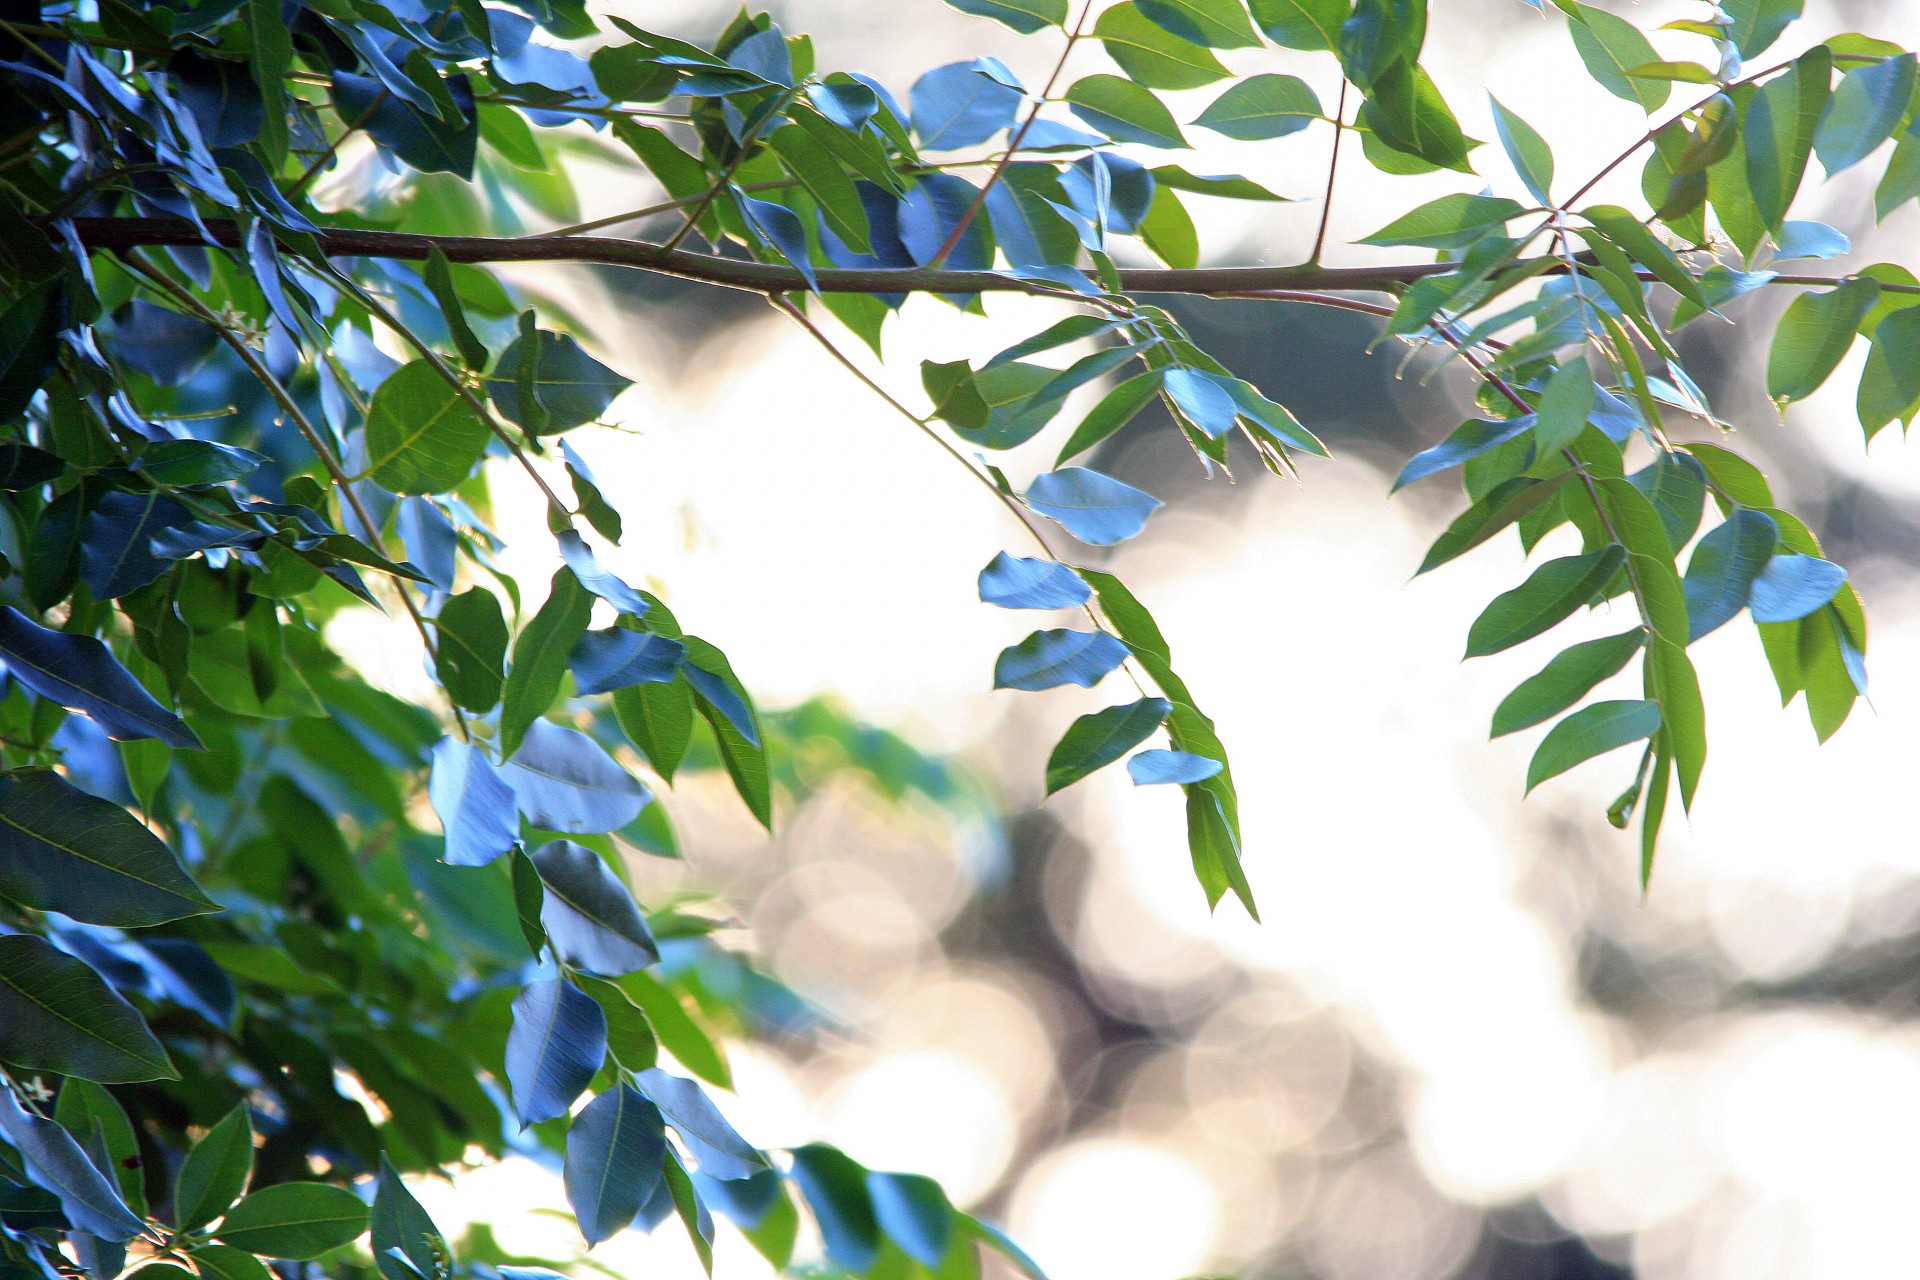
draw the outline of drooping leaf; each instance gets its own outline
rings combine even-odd
[[[599,1095],[585,1107],[569,1128],[564,1167],[565,1194],[590,1248],[629,1226],[659,1185],[666,1149],[663,1119],[658,1108],[630,1085],[620,1084]]]
[[[1859,162],[1890,137],[1912,104],[1917,59],[1913,53],[1905,53],[1850,70],[1840,81],[1814,135],[1814,149],[1829,177]]]
[[[881,1230],[865,1180],[865,1171],[843,1152],[822,1144],[811,1144],[793,1150],[793,1177],[813,1214],[829,1259],[836,1265],[857,1275],[866,1272],[877,1260],[882,1241]]]
[[[1633,742],[1649,739],[1661,729],[1661,706],[1653,700],[1624,700],[1593,703],[1558,722],[1542,741],[1529,764],[1527,790],[1585,761]]]
[[[179,1078],[168,1055],[136,1010],[118,995],[88,965],[33,934],[0,935],[0,1062],[29,1070],[43,1070],[94,1081],[123,1082]]]
[[[1495,598],[1476,620],[1470,630],[1466,657],[1484,656],[1503,650],[1540,634],[1559,623],[1592,598],[1618,572],[1626,558],[1623,548],[1614,543],[1598,551],[1546,561],[1520,586]]]
[[[131,927],[150,925],[219,910],[189,876],[171,849],[126,810],[82,791],[52,771],[29,771],[0,775],[0,894],[22,905],[60,912],[87,923]]]
[[[1381,246],[1412,245],[1439,248],[1460,248],[1502,228],[1506,222],[1521,215],[1523,207],[1511,199],[1482,195],[1453,194],[1430,201],[1397,218],[1360,242]]]
[[[490,435],[485,421],[467,400],[427,360],[416,360],[387,377],[375,392],[366,419],[367,474],[382,487],[396,494],[448,493],[465,480],[485,450]]]
[[[454,701],[467,710],[483,715],[499,702],[504,682],[503,667],[507,650],[508,630],[497,598],[490,591],[476,587],[451,597],[434,620],[438,647],[435,673]]]
[[[616,718],[627,738],[645,757],[649,765],[670,784],[690,744],[695,714],[691,690],[684,678],[678,677],[672,681],[663,683],[643,683],[616,690],[612,699]]]
[[[369,1209],[360,1199],[342,1188],[314,1182],[289,1182],[267,1187],[247,1195],[226,1214],[216,1234],[223,1243],[269,1257],[302,1260],[311,1260],[356,1239],[368,1229]]]
[[[923,1175],[869,1171],[866,1176],[866,1187],[878,1227],[912,1259],[930,1269],[938,1269],[953,1235],[954,1211],[939,1183]]]
[[[1879,284],[1869,279],[1855,279],[1823,292],[1805,292],[1792,301],[1778,324],[1769,352],[1766,374],[1768,396],[1780,403],[1804,399],[1818,389],[1839,364],[1855,338],[1860,323],[1879,295]]]
[[[1416,577],[1448,562],[1486,541],[1558,496],[1561,487],[1573,474],[1569,471],[1543,480],[1520,476],[1501,483],[1454,520],[1430,548],[1416,572]]]
[[[513,1001],[513,1025],[506,1044],[505,1067],[515,1112],[523,1127],[565,1115],[601,1067],[607,1051],[606,1018],[598,1003],[565,980],[545,979],[528,984]]]
[[[553,574],[548,598],[514,643],[512,666],[505,682],[500,725],[500,749],[509,760],[519,749],[533,722],[546,713],[558,695],[572,649],[586,630],[591,616],[592,598],[569,567]]]
[[[591,973],[615,978],[658,962],[660,953],[631,893],[595,851],[569,841],[554,841],[534,851],[531,858],[546,888],[540,922],[562,960]]]
[[[695,1082],[674,1076],[655,1067],[636,1075],[637,1086],[658,1106],[667,1123],[676,1129],[706,1176],[723,1181],[735,1181],[753,1177],[768,1167],[765,1157],[742,1138]]]
[[[627,975],[619,981],[620,988],[643,1011],[661,1046],[701,1079],[726,1088],[732,1088],[731,1072],[719,1046],[693,1019],[675,992],[644,970]],[[654,1097],[655,1101],[668,1110],[665,1099]]]
[[[1755,216],[1761,227],[1769,230],[1779,228],[1802,182],[1820,117],[1828,102],[1832,58],[1824,45],[1817,45],[1796,61],[1792,70],[1763,83],[1754,94],[1744,114],[1741,149],[1745,157],[1745,173]]]
[[[224,1214],[244,1192],[252,1169],[254,1155],[253,1134],[248,1105],[242,1101],[197,1142],[181,1164],[174,1190],[174,1225],[181,1230],[196,1230]]]

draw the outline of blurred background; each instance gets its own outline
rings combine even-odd
[[[738,1127],[768,1147],[828,1137],[867,1164],[935,1174],[962,1204],[1005,1223],[1057,1280],[1161,1280],[1200,1272],[1336,1280],[1780,1279],[1911,1274],[1920,1149],[1920,847],[1907,804],[1920,751],[1920,456],[1894,431],[1864,449],[1851,404],[1864,344],[1821,393],[1779,419],[1761,391],[1765,344],[1785,296],[1752,296],[1683,330],[1683,350],[1736,439],[1860,583],[1872,621],[1872,701],[1822,750],[1798,707],[1782,712],[1751,626],[1726,626],[1697,647],[1710,719],[1710,770],[1691,820],[1673,815],[1649,896],[1640,894],[1636,847],[1601,816],[1634,767],[1631,752],[1603,758],[1521,800],[1534,733],[1488,743],[1484,726],[1501,695],[1570,640],[1619,630],[1623,619],[1596,615],[1492,660],[1458,661],[1470,619],[1524,570],[1508,540],[1412,582],[1424,546],[1462,504],[1445,481],[1387,500],[1392,470],[1470,412],[1460,371],[1373,341],[1369,317],[1269,303],[1172,302],[1207,349],[1295,411],[1337,454],[1290,485],[1246,462],[1208,481],[1161,421],[1143,417],[1092,461],[1171,504],[1124,550],[1075,549],[1080,563],[1114,566],[1158,616],[1195,696],[1218,720],[1243,790],[1247,865],[1266,923],[1207,909],[1186,862],[1178,793],[1107,771],[1043,803],[1043,762],[1064,727],[1117,693],[990,693],[992,658],[1034,621],[977,604],[973,577],[1019,530],[948,460],[758,299],[569,267],[517,277],[567,305],[634,387],[616,406],[616,425],[572,437],[628,520],[623,558],[775,708],[820,698],[942,760],[986,806],[891,798],[820,760],[821,785],[782,807],[770,842],[713,773],[666,791],[685,861],[632,856],[642,901],[712,892],[734,916],[733,940],[809,1001],[817,1017],[791,1035],[733,1048]],[[1492,139],[1488,90],[1548,137],[1564,184],[1593,172],[1645,128],[1641,113],[1586,82],[1559,17],[1503,0],[1435,5],[1425,60],[1473,137]],[[991,52],[1038,85],[1059,48],[924,0],[778,0],[775,19],[815,37],[822,67],[865,69],[901,93],[929,66]],[[1330,127],[1267,144],[1202,143],[1187,168],[1250,175],[1299,203],[1191,201],[1212,263],[1288,263],[1305,258],[1322,205]],[[913,405],[920,359],[982,358],[1064,313],[1051,301],[999,296],[982,319],[918,298],[887,328],[885,365],[823,316],[842,348]],[[570,1225],[527,1210],[562,1203],[558,1178],[519,1162],[422,1193],[444,1224],[487,1220],[506,1249],[566,1256],[578,1247]],[[1870,163],[1806,192],[1793,215],[1836,224],[1856,247],[1834,270],[1910,255],[1920,223],[1912,206],[1873,226]],[[1391,178],[1343,165],[1328,244],[1339,246],[1470,177]],[[574,209],[523,210],[529,230],[647,204],[648,182],[581,133]],[[1774,56],[1845,30],[1920,43],[1920,5],[1812,0]],[[623,1234],[592,1257],[622,1276],[696,1276],[684,1238]],[[625,15],[653,29],[709,40],[732,11],[713,0],[629,0]],[[524,582],[546,578],[537,508],[504,472],[496,484]],[[1335,98],[1330,58],[1234,51],[1233,71],[1288,70]],[[402,690],[420,680],[405,634],[381,630],[366,659]],[[765,1265],[723,1225],[717,1274],[761,1276]],[[1000,462],[1023,484],[1059,446],[1052,432]],[[1647,30],[1704,6],[1651,1],[1614,8]],[[1475,153],[1493,191],[1520,193],[1496,146]],[[1639,204],[1637,162],[1592,197]],[[1663,57],[1699,56],[1692,37],[1660,35]],[[1169,95],[1190,120],[1218,90]],[[1074,69],[1106,69],[1090,44]],[[1337,246],[1331,264],[1375,260]]]

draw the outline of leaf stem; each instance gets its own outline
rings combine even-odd
[[[1343,75],[1338,102],[1333,120],[1335,130],[1329,164],[1325,195],[1314,242],[1308,260],[1310,264],[1319,264],[1329,224],[1337,175],[1341,144],[1346,128],[1344,121],[1349,84]]]

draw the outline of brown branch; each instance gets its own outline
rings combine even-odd
[[[327,255],[423,261],[436,246],[454,263],[567,262],[632,268],[760,294],[809,292],[809,281],[791,267],[697,253],[634,240],[605,237],[517,237],[444,236],[344,228],[323,228],[312,238]],[[1396,292],[1419,279],[1460,269],[1457,262],[1424,262],[1362,267],[1324,267],[1309,263],[1287,266],[1120,269],[1121,287],[1131,294],[1229,295],[1285,290],[1319,293]],[[811,291],[826,293],[950,293],[1011,292],[1062,297],[1060,286],[998,272],[911,268],[848,269],[817,267]],[[70,221],[83,245],[104,251],[146,246],[205,246],[208,242],[193,224],[179,218],[75,218]],[[230,220],[205,220],[213,245],[240,248],[242,235]],[[1854,277],[1777,276],[1772,284],[1831,287]],[[1920,294],[1920,286],[1882,282],[1882,291]],[[1567,265],[1557,260],[1544,273],[1565,273]],[[1535,260],[1519,259],[1512,269],[1530,269]]]

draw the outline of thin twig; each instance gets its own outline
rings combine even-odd
[[[738,141],[735,153],[723,167],[712,186],[708,189],[684,222],[661,247],[671,252],[692,232],[714,202],[730,183],[735,173],[747,157],[760,132],[769,121],[781,115],[798,92],[798,86],[786,90],[776,101],[761,120]]]
[[[1082,37],[1082,31],[1093,7],[1093,0],[1087,0],[1041,92],[1009,141],[1009,146],[957,222],[927,265],[937,269],[946,262],[983,206],[989,193],[1007,169],[1051,94],[1076,44]]]
[[[1338,102],[1333,120],[1335,130],[1330,157],[1326,190],[1316,235],[1308,261],[1316,265],[1320,260],[1330,220],[1342,139],[1346,128],[1344,121],[1349,82],[1342,77]]]
[[[380,529],[352,487],[352,482],[340,460],[288,390],[226,320],[169,277],[131,255],[123,260],[128,266],[212,326],[278,404],[306,441],[369,537],[377,542]],[[395,584],[397,595],[421,637],[424,646],[438,666],[438,643],[403,585]],[[449,694],[449,705],[464,737],[470,736],[465,715]]]

